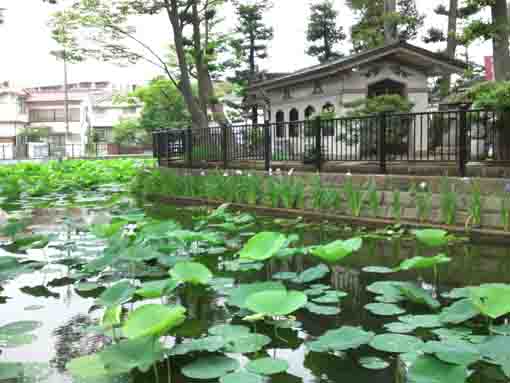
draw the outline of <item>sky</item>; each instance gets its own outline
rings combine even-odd
[[[58,47],[51,37],[47,23],[56,6],[44,3],[40,0],[0,0],[0,8],[5,8],[5,24],[0,27],[0,81],[11,81],[15,86],[22,87],[63,83],[63,65],[49,53]],[[317,0],[276,0],[272,9],[267,16],[267,23],[274,28],[274,38],[269,47],[269,58],[260,64],[261,68],[276,72],[286,72],[296,70],[317,63],[315,59],[306,55],[306,31],[310,3]],[[89,60],[84,63],[74,64],[69,67],[69,82],[110,80],[115,83],[136,83],[149,80],[160,73],[159,69],[150,64],[138,64],[125,67]],[[160,16],[146,16],[136,20],[137,34],[144,41],[150,42],[151,47],[160,52],[164,52],[172,37],[167,18]],[[426,14],[424,31],[431,26],[446,26],[446,18],[433,14],[433,9],[446,0],[417,0],[419,11]],[[356,19],[343,0],[333,0],[339,13],[338,22],[347,32]],[[490,43],[475,43],[470,49],[470,54],[476,62],[483,63],[483,56],[491,55],[492,49]],[[222,27],[225,31],[233,30],[235,23],[235,15],[227,10]],[[349,48],[348,42],[343,49],[347,52]],[[440,46],[427,46],[432,49],[436,49]],[[425,45],[418,40],[416,45]]]

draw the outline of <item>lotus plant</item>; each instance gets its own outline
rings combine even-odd
[[[505,185],[504,193],[501,197],[501,218],[503,226],[505,231],[510,231],[510,182]]]

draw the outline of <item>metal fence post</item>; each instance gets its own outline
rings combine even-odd
[[[228,169],[228,154],[229,150],[228,145],[228,128],[226,124],[222,125],[222,145],[223,151],[222,149],[223,161],[223,167],[224,169]],[[211,135],[209,130],[209,136]]]
[[[264,122],[264,150],[265,170],[268,172],[271,167],[272,154],[271,145],[271,131],[269,119]]]
[[[188,126],[187,131],[186,148],[186,152],[188,167],[192,169],[193,163],[193,158],[192,153],[193,147],[192,138],[192,130],[191,126]]]
[[[322,167],[322,121],[320,116],[317,116],[314,121],[314,129],[316,136],[315,135],[316,140],[315,147],[316,163],[316,167],[319,172],[321,171]]]
[[[378,127],[379,125],[378,134],[378,145],[379,161],[380,173],[385,175],[387,171],[386,164],[387,151],[386,142],[387,120],[388,113],[383,112],[378,115],[376,121],[378,120]]]
[[[459,114],[458,140],[459,140],[458,166],[458,170],[460,177],[465,177],[466,173],[467,155],[467,135],[468,131],[467,120],[467,109],[469,108],[464,105],[460,107],[458,112]]]

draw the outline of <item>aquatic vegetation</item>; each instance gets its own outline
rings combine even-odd
[[[424,222],[431,218],[430,217],[432,212],[432,191],[428,189],[428,185],[423,181],[415,190],[414,195],[415,193],[415,200],[417,211],[417,217],[419,221]]]
[[[457,194],[454,189],[452,185],[451,186],[447,177],[442,177],[440,184],[440,208],[441,216],[443,223],[449,225],[453,225],[456,223],[457,205]]]
[[[481,226],[482,222],[483,199],[481,189],[480,181],[473,180],[471,184],[471,188],[467,207],[468,211],[468,216],[466,220],[465,224],[466,230],[470,227],[477,226]]]

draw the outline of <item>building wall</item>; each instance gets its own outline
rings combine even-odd
[[[24,102],[23,97],[15,93],[4,93],[0,95],[0,138],[6,138],[15,137],[18,132],[28,123],[28,114]]]

